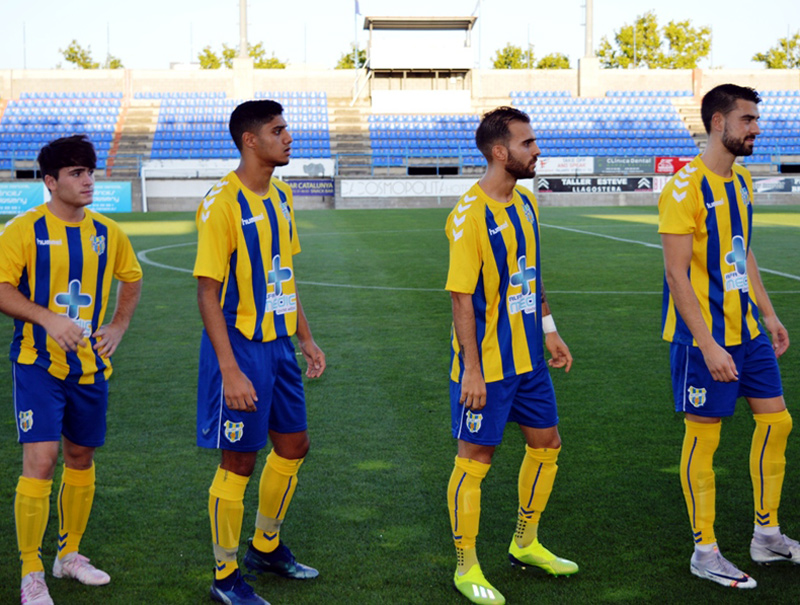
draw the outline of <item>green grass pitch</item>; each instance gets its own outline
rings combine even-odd
[[[523,452],[522,434],[511,424],[484,485],[478,551],[486,575],[513,604],[770,602],[795,604],[800,598],[800,567],[757,567],[748,559],[753,510],[747,458],[753,423],[745,403],[725,425],[716,458],[718,539],[726,556],[758,579],[758,589],[738,592],[692,577],[688,569],[693,543],[677,474],[683,419],[672,411],[667,345],[660,340],[662,261],[653,208],[557,208],[541,207],[544,279],[556,322],[576,361],[570,374],[554,371],[564,445],[556,484],[539,531],[544,545],[581,565],[577,576],[562,579],[510,567],[505,554],[515,525],[517,472]],[[295,260],[300,295],[316,339],[327,355],[328,368],[323,378],[307,384],[311,448],[282,535],[301,560],[320,568],[321,578],[307,583],[260,577],[254,586],[272,604],[441,604],[465,602],[450,588],[455,559],[444,496],[456,449],[449,430],[448,382],[450,302],[443,288],[447,269],[446,208],[429,210],[307,211],[296,213],[303,251]],[[113,576],[110,586],[94,588],[51,578],[58,518],[54,505],[43,546],[50,590],[57,604],[205,604],[213,565],[206,497],[219,454],[195,447],[195,391],[200,325],[191,273],[196,239],[191,214],[117,215],[130,233],[137,252],[146,252],[144,292],[136,316],[114,360],[107,444],[97,452],[97,496],[82,551]],[[753,242],[773,304],[796,342],[780,362],[790,410],[800,401],[800,286],[798,262],[800,207],[756,207],[757,223]],[[18,603],[19,572],[13,518],[14,489],[22,464],[13,415],[9,365],[0,374],[0,456],[6,461],[0,479],[1,603]],[[800,536],[800,430],[796,430],[787,452],[788,463],[782,503],[782,527],[793,537]],[[247,491],[243,543],[254,527],[257,475]],[[3,352],[11,338],[11,320],[0,318]]]

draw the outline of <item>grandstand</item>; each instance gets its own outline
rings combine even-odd
[[[131,98],[112,91],[79,93],[25,92],[3,104],[0,122],[0,170],[29,169],[40,147],[53,136],[85,131],[98,147],[99,168],[112,168],[118,155],[122,159],[139,155],[133,167],[148,159],[221,159],[238,157],[227,131],[227,119],[239,100],[228,98],[224,92],[138,92]],[[505,101],[529,113],[544,153],[549,156],[684,156],[696,154],[705,142],[695,98],[689,90],[607,91],[603,98],[580,98],[567,91],[512,90]],[[396,167],[402,173],[416,166],[445,163],[459,167],[458,174],[483,164],[474,144],[473,136],[480,114],[376,113],[363,106],[350,110],[356,117],[354,131],[366,131],[365,143],[357,151],[337,149],[337,133],[325,91],[256,91],[255,98],[273,98],[284,104],[294,139],[295,158],[318,158],[361,155],[365,174]],[[744,160],[752,164],[769,164],[779,157],[800,155],[800,90],[764,90],[759,153]],[[127,118],[134,118],[136,108],[149,107],[155,123],[127,137],[143,139],[143,144],[126,149],[123,141]],[[697,116],[693,129],[684,112],[693,107]]]
[[[588,160],[589,174],[595,158],[602,166],[624,166],[625,157],[642,167],[652,158],[646,173],[655,174],[658,158],[677,159],[693,156],[704,148],[706,137],[699,117],[699,102],[705,91],[728,80],[751,85],[763,92],[761,131],[754,155],[744,159],[756,175],[798,171],[800,167],[800,75],[796,69],[727,73],[723,70],[603,70],[591,59],[582,59],[577,70],[480,70],[470,68],[459,50],[457,70],[428,65],[379,64],[360,70],[258,70],[238,64],[234,69],[191,71],[96,70],[91,74],[65,70],[35,72],[0,70],[0,181],[34,177],[36,154],[44,142],[62,134],[87,133],[96,144],[103,178],[131,180],[136,200],[142,198],[144,168],[155,162],[182,163],[187,167],[219,166],[238,156],[226,129],[231,110],[244,98],[274,98],[283,104],[293,138],[293,163],[305,162],[299,176],[318,177],[324,161],[326,178],[335,178],[337,187],[348,179],[475,175],[483,170],[484,161],[474,146],[474,130],[482,113],[499,105],[514,105],[529,114],[545,159]],[[470,28],[471,20],[449,19],[440,26]],[[415,27],[419,24],[396,23],[387,17],[385,27]]]

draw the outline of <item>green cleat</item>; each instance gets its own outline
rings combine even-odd
[[[556,556],[542,545],[538,540],[534,540],[531,544],[526,547],[519,547],[513,539],[509,548],[509,559],[513,565],[520,566],[524,568],[531,566],[539,567],[548,573],[555,576],[566,575],[571,575],[579,571],[578,564]]]
[[[506,601],[502,594],[489,583],[484,576],[478,564],[472,566],[466,574],[460,576],[456,570],[454,578],[454,585],[456,589],[470,601],[477,605],[504,605]]]

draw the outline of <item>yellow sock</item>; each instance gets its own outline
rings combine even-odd
[[[551,493],[558,467],[556,463],[561,448],[550,448],[536,449],[526,446],[526,453],[521,466],[518,479],[519,505],[517,524],[514,538],[517,546],[522,547],[528,546],[537,538],[538,524]]]
[[[448,507],[450,515],[451,526],[457,552],[459,573],[465,573],[477,560],[475,553],[476,540],[479,529],[481,489],[481,483],[490,469],[490,465],[466,458],[456,457],[454,469],[449,480],[448,491]]]
[[[753,487],[755,511],[755,525],[762,527],[775,527],[779,526],[778,515],[786,461],[785,452],[788,436],[792,429],[792,418],[787,409],[777,413],[763,414],[754,414],[756,425],[753,436],[750,455],[750,471]]]
[[[680,479],[692,527],[694,542],[698,545],[708,545],[716,542],[714,531],[715,511],[715,475],[713,469],[713,456],[719,444],[721,429],[721,422],[713,423],[701,423],[685,420],[685,431],[680,464]]]
[[[91,468],[84,470],[71,469],[64,466],[62,480],[57,501],[59,520],[58,547],[58,557],[61,558],[67,554],[78,551],[80,542],[87,526],[92,507],[95,490],[95,468],[94,463]]]
[[[14,506],[16,529],[18,544],[22,566],[21,573],[23,577],[32,572],[44,572],[41,554],[41,546],[49,515],[49,501],[52,485],[52,480],[42,480],[21,476],[18,481]]]
[[[211,524],[213,546],[216,561],[215,578],[220,580],[228,576],[238,569],[237,554],[244,510],[243,500],[249,477],[240,476],[228,471],[218,468],[212,484],[209,490],[209,512]]]
[[[290,460],[280,457],[273,448],[269,454],[261,476],[259,487],[259,508],[256,520],[256,527],[252,545],[261,552],[272,552],[278,547],[280,527],[297,486],[297,475],[303,459]]]

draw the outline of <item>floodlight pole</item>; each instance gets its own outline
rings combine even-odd
[[[593,0],[585,0],[585,52],[584,56],[588,58],[593,56]]]
[[[239,58],[244,59],[248,58],[247,25],[247,0],[239,0],[240,24],[240,35]]]

